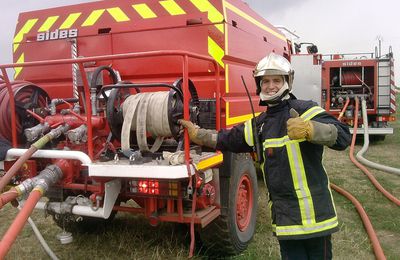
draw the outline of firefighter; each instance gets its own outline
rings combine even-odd
[[[261,142],[264,159],[263,170],[264,180],[268,188],[271,213],[273,234],[278,238],[282,259],[332,259],[332,253],[331,234],[338,230],[338,222],[328,178],[322,163],[324,145],[336,150],[344,150],[350,143],[351,136],[348,127],[329,114],[314,102],[310,101],[297,100],[291,92],[294,72],[288,60],[277,54],[272,53],[260,61],[255,68],[254,75],[261,106],[266,106],[267,110],[256,117],[256,124],[252,124],[250,120],[234,127],[229,130],[223,129],[218,132],[199,128],[189,121],[181,120],[181,125],[187,129],[191,140],[199,145],[203,145],[223,151],[226,150],[237,153],[252,152],[254,144],[253,134],[258,137]],[[252,129],[252,125],[256,126],[257,130]]]

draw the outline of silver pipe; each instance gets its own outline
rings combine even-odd
[[[105,212],[104,208],[100,208],[95,211],[89,206],[74,205],[70,213],[80,216],[85,216],[97,218],[107,219],[109,216],[109,214],[105,214]],[[48,202],[48,203],[41,201],[40,201],[36,204],[35,209],[46,210],[44,211],[49,210],[58,214],[63,214],[66,212],[63,212],[62,207],[62,203],[64,202]]]
[[[78,160],[82,162],[82,164],[86,166],[91,164],[92,162],[89,156],[83,152],[77,151],[55,150],[38,150],[30,157],[33,158],[42,158],[63,159],[71,159]],[[27,150],[27,149],[12,148],[8,150],[5,161],[6,160],[12,160],[16,157],[19,157],[23,155]]]

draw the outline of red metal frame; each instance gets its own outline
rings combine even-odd
[[[0,68],[10,96],[12,131],[12,141],[13,147],[17,147],[16,118],[15,111],[15,102],[11,86],[6,69],[6,68],[27,67],[33,67],[47,65],[72,64],[74,63],[78,64],[81,75],[85,75],[84,67],[84,63],[88,62],[110,60],[114,60],[134,58],[156,57],[163,56],[181,56],[183,60],[182,72],[183,76],[184,114],[184,119],[189,120],[189,97],[188,81],[189,77],[188,64],[188,57],[201,60],[208,61],[214,65],[216,84],[216,130],[220,129],[221,122],[220,101],[221,94],[220,93],[220,68],[216,61],[211,57],[185,51],[166,51],[156,51],[120,54],[98,56],[81,58],[40,61],[0,65]],[[92,110],[90,98],[86,98],[87,115],[88,135],[88,155],[93,161],[93,145]],[[189,160],[189,137],[186,129],[185,131],[185,158],[188,163]],[[85,96],[90,97],[89,83],[86,77],[82,77],[83,81]]]
[[[84,62],[123,59],[151,57],[166,56],[182,56],[183,89],[184,119],[188,121],[190,117],[189,110],[190,95],[188,82],[189,78],[189,58],[193,58],[201,60],[208,61],[214,65],[216,85],[216,129],[219,130],[221,126],[221,108],[220,68],[218,64],[213,58],[184,51],[153,51],[149,52],[129,53],[123,54],[107,55],[72,59],[68,59],[28,62],[17,64],[10,64],[0,65],[8,90],[9,94],[13,97],[11,85],[5,68],[26,67],[31,67],[47,65],[70,64],[74,63],[78,64],[81,75],[85,75]],[[88,154],[92,161],[94,157],[93,138],[92,109],[90,99],[89,83],[87,77],[82,77],[82,81],[85,95],[86,96],[85,105],[87,107],[86,118],[88,129]],[[177,199],[177,214],[172,213],[165,216],[160,216],[159,220],[163,221],[184,222],[190,223],[191,217],[185,215],[183,211],[183,199],[181,197]],[[134,213],[143,213],[147,215],[157,209],[157,198],[146,199],[143,208],[132,210],[125,207],[115,207],[116,210],[128,211]],[[73,183],[66,183],[63,187],[67,189],[76,189],[94,192],[102,192],[103,185],[98,186],[92,185]],[[201,216],[196,216],[194,220],[198,224],[206,225],[221,213],[218,208],[207,213],[205,219]],[[15,106],[14,98],[11,98],[12,124],[13,144],[14,148],[18,146],[17,141]],[[184,137],[185,143],[185,159],[188,166],[190,162],[189,147],[190,142],[187,130],[185,129]],[[169,204],[170,211],[173,211],[174,205]],[[191,180],[190,168],[188,168],[188,176]]]

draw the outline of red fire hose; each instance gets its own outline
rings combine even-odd
[[[24,226],[37,203],[41,198],[43,194],[43,190],[38,187],[31,192],[24,206],[19,213],[11,225],[2,239],[0,243],[0,259],[4,259],[9,250]]]
[[[33,145],[31,145],[31,147],[19,158],[18,159],[7,172],[1,179],[0,177],[0,191],[2,191],[6,185],[10,182],[11,179],[22,166],[32,155],[34,153],[39,149]]]
[[[355,102],[354,123],[352,140],[350,150],[350,158],[353,163],[365,173],[375,187],[386,197],[393,202],[398,206],[400,206],[400,200],[395,197],[383,188],[379,182],[376,179],[369,171],[366,167],[357,161],[354,156],[354,150],[356,138],[358,122],[358,119],[359,101],[356,97]]]
[[[339,115],[337,119],[340,121],[343,116],[343,115],[345,112],[349,104],[350,100],[351,99],[347,98],[343,108]]]
[[[15,199],[20,195],[17,190],[13,187],[8,191],[0,195],[0,209],[9,202],[14,200]]]
[[[62,125],[52,130],[33,144],[31,146],[13,165],[10,169],[0,180],[0,191],[8,184],[11,179],[26,161],[39,149],[40,149],[52,140],[58,137],[69,129],[69,125]]]
[[[368,235],[370,239],[376,259],[381,260],[387,259],[386,258],[383,251],[379,241],[370,220],[369,220],[368,216],[362,206],[360,202],[348,192],[341,188],[331,183],[331,187],[337,192],[344,196],[352,202],[359,214],[361,218]]]

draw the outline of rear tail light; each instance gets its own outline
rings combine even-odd
[[[379,116],[378,118],[377,116],[377,121],[384,122],[392,121],[396,121],[396,116]]]
[[[178,192],[179,186],[178,182],[169,181],[151,180],[132,180],[128,182],[129,184],[129,193],[134,193],[140,195],[152,195],[169,196],[176,197],[178,196]]]

